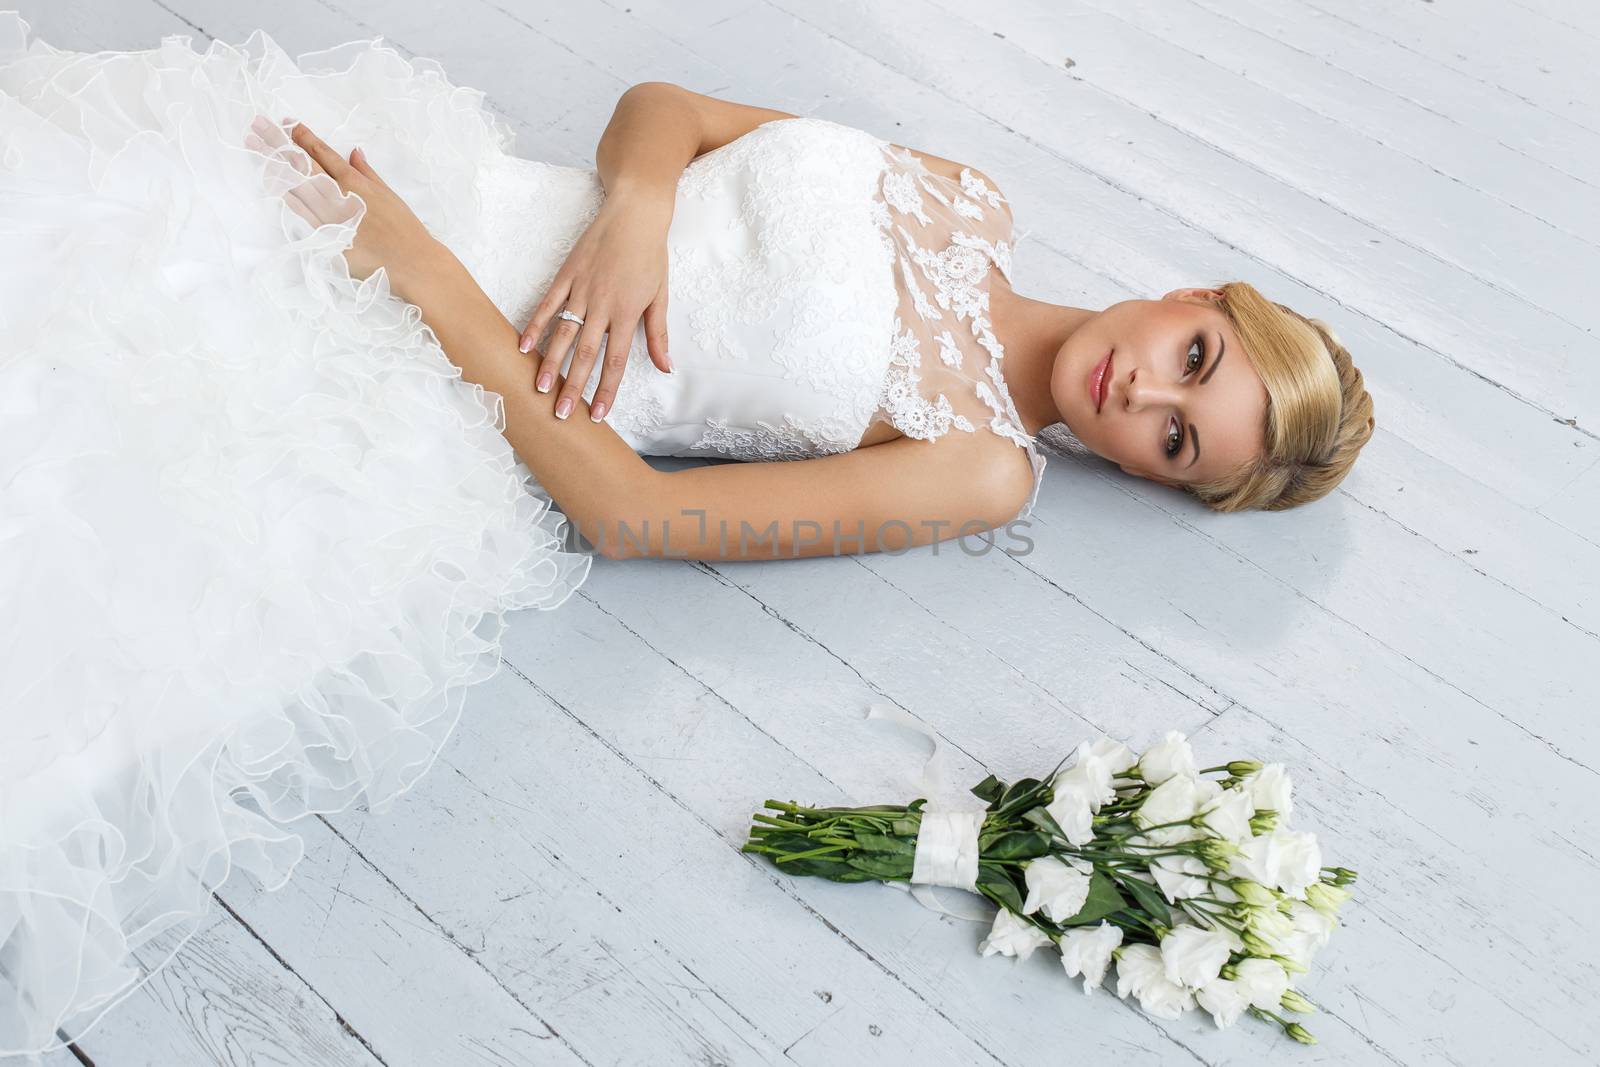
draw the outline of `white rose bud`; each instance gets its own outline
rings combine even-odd
[[[1341,906],[1350,899],[1350,891],[1342,887],[1331,885],[1318,881],[1306,887],[1306,903],[1331,919],[1335,918]]]

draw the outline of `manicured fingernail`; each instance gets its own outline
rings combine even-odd
[[[519,343],[519,350],[525,354],[529,352],[532,346],[531,338],[523,337]]]
[[[605,413],[607,406],[603,400],[593,405],[591,409],[591,420],[597,423],[601,421]]]
[[[674,372],[675,368],[673,363],[668,353],[663,352],[663,363],[665,364],[667,372],[670,373]]]
[[[573,406],[573,401],[569,398],[563,398],[556,407],[555,412],[558,418],[565,419],[570,413]]]
[[[537,388],[540,393],[547,393],[550,389],[553,383],[553,376],[550,372],[546,372],[538,379]]]

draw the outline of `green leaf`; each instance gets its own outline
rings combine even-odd
[[[976,885],[998,903],[1002,903],[1016,913],[1021,914],[1024,901],[1007,868],[980,862]]]
[[[823,846],[815,839],[802,834],[790,832],[779,832],[762,835],[758,840],[760,844],[768,848],[774,848],[790,854],[796,854],[810,851]]]
[[[845,862],[827,857],[814,857],[807,859],[790,861],[777,866],[782,871],[791,875],[820,877],[839,882],[862,882],[876,880],[874,876],[851,866]]]
[[[1023,800],[1041,784],[1039,780],[1030,778],[1024,778],[1015,783],[1005,790],[1001,797],[998,807],[1004,809]]]
[[[988,777],[970,790],[973,794],[993,805],[1001,796],[1005,790],[1005,784],[998,779],[992,772]]]
[[[869,852],[911,856],[915,849],[914,841],[886,835],[863,831],[855,833],[855,838],[860,848]]]
[[[1041,828],[1044,832],[1062,840],[1066,840],[1066,835],[1045,807],[1036,807],[1029,810],[1022,815],[1023,820]]]
[[[910,856],[901,857],[875,853],[856,853],[846,861],[851,868],[868,873],[875,878],[882,880],[893,879],[908,880],[912,872],[912,862]]]
[[[908,817],[895,820],[892,825],[893,834],[901,837],[914,839],[920,830],[920,818],[912,818]]]
[[[1130,876],[1119,878],[1121,886],[1133,896],[1138,905],[1164,925],[1170,924],[1171,918],[1170,907],[1160,892],[1154,885]]]
[[[1038,831],[1011,831],[1000,834],[980,849],[980,860],[1026,860],[1046,855],[1050,851],[1051,839],[1049,835]]]
[[[1126,904],[1126,900],[1117,889],[1115,880],[1097,868],[1091,876],[1089,893],[1082,910],[1060,924],[1065,926],[1093,924],[1123,908]]]

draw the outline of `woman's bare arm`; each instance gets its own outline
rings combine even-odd
[[[670,215],[677,182],[687,164],[700,155],[719,148],[769,121],[796,117],[792,113],[709,97],[668,82],[646,82],[630,87],[621,97],[596,150],[596,164],[608,196],[618,194],[648,199]],[[930,170],[958,181],[961,169],[970,169],[994,188],[994,183],[973,167],[909,148]]]
[[[549,417],[554,398],[522,387],[525,363],[517,348],[518,333],[449,250],[440,245],[413,273],[407,293],[465,379],[500,395],[504,403],[505,435],[579,532],[603,554],[615,558],[651,556],[713,560],[785,558],[901,549],[1000,526],[1015,516],[1032,485],[1031,469],[1022,451],[1001,441],[970,441],[962,434],[932,442],[900,439],[834,456],[799,461],[725,464],[664,473],[649,466],[604,422]]]

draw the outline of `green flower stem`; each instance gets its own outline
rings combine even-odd
[[[856,847],[853,841],[798,853],[780,854],[777,859],[778,863],[808,858],[833,853]]]

